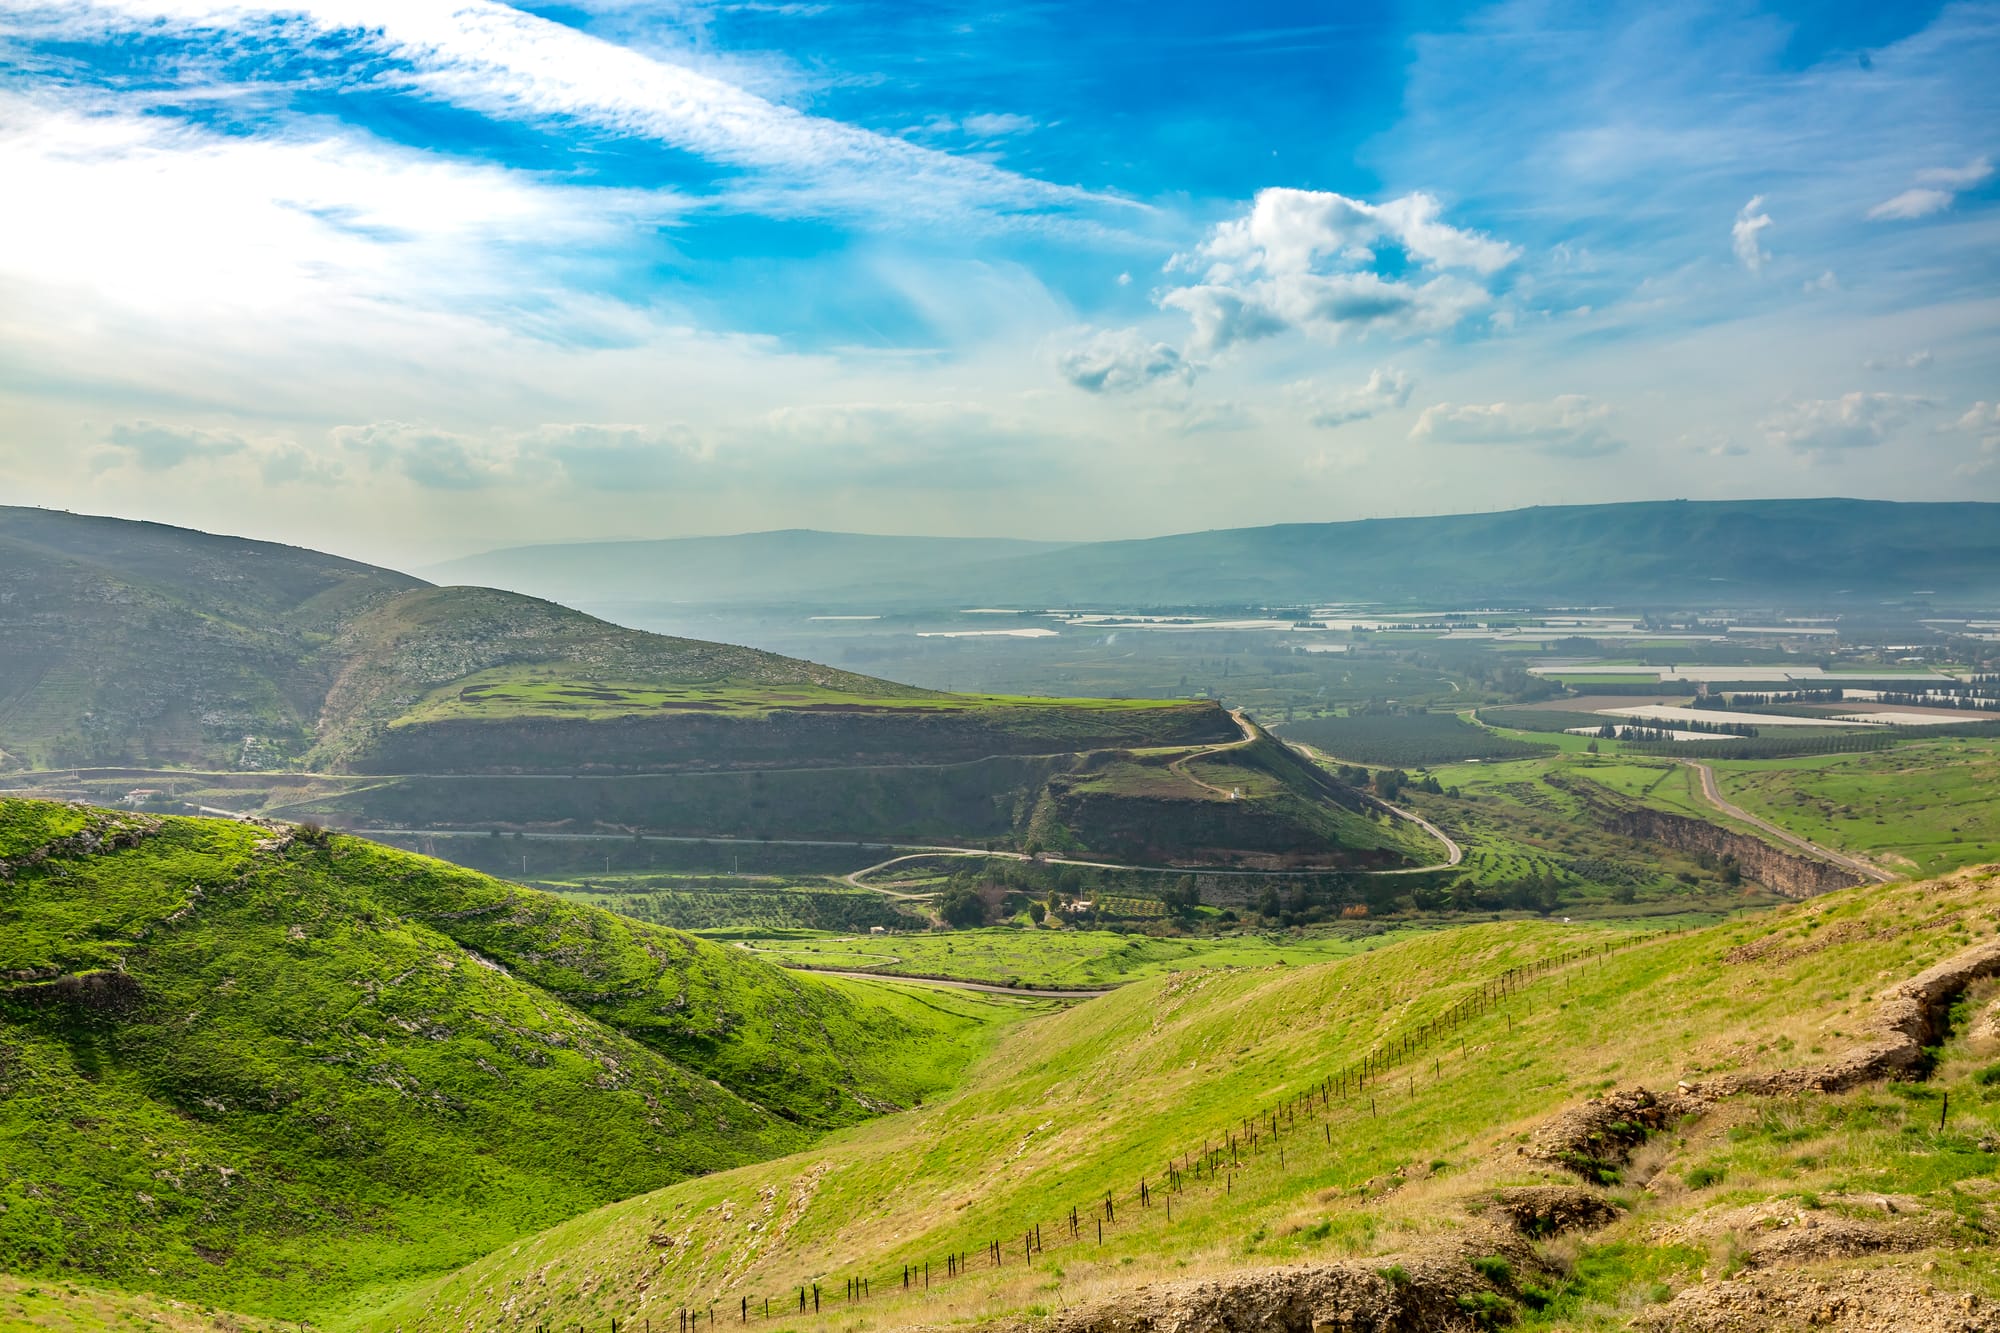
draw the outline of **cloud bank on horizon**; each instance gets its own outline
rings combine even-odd
[[[1426,5],[1422,22],[1289,4],[1048,7],[597,0],[23,0],[0,13],[0,486],[9,500],[188,522],[408,562],[520,541],[818,526],[888,531],[1127,536],[1189,528],[1661,496],[1846,494],[2000,499],[1991,402],[2000,395],[2000,0],[1873,6],[1829,0],[1711,0],[1671,7],[1534,0]]]

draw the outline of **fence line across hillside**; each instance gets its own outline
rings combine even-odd
[[[1279,1170],[1285,1170],[1284,1136],[1297,1130],[1299,1113],[1321,1120],[1325,1143],[1330,1145],[1333,1116],[1342,1109],[1378,1116],[1378,1098],[1402,1084],[1385,1076],[1468,1022],[1503,1009],[1537,981],[1582,963],[1602,966],[1609,955],[1685,932],[1674,929],[1557,953],[1492,975],[1436,1016],[1384,1041],[1306,1088],[1240,1117],[1233,1126],[1205,1139],[1199,1152],[1191,1148],[1166,1159],[1158,1176],[1143,1174],[1129,1193],[1108,1192],[1086,1205],[1071,1205],[1049,1242],[1056,1251],[1087,1243],[1102,1244],[1107,1227],[1116,1226],[1120,1206],[1136,1207],[1149,1216],[1159,1204],[1164,1224],[1173,1222],[1174,1197],[1186,1194],[1190,1183],[1233,1193],[1234,1178],[1274,1152]],[[740,1295],[737,1310],[724,1315],[723,1323],[827,1313],[874,1299],[872,1278],[882,1275],[888,1292],[925,1290],[964,1277],[973,1265],[969,1249],[953,1249],[942,1256],[900,1261],[900,1269],[883,1264],[872,1271],[844,1278],[836,1305],[829,1274],[789,1287],[781,1297]],[[1040,1221],[1024,1226],[1018,1241],[990,1236],[977,1247],[988,1270],[1014,1262],[1032,1264],[1047,1251]],[[676,1333],[693,1333],[716,1324],[718,1299],[676,1306]],[[623,1322],[627,1333],[652,1333],[648,1319]],[[570,1326],[536,1325],[536,1333],[559,1333]],[[1434,1060],[1434,1076],[1442,1079],[1441,1061]],[[1409,1091],[1414,1095],[1416,1074],[1409,1074]]]

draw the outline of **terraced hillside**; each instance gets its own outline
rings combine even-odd
[[[74,1278],[294,1318],[378,1303],[383,1289],[452,1267],[561,1218],[690,1176],[803,1149],[820,1133],[937,1095],[1012,1014],[968,998],[875,994],[863,985],[788,973],[736,951],[357,839],[212,820],[158,818],[35,802],[0,801],[0,1268],[17,1275]]]
[[[1466,927],[1315,965],[1180,971],[1020,1027],[948,1098],[837,1134],[808,1152],[688,1182],[585,1215],[420,1290],[362,1321],[382,1330],[597,1325],[613,1317],[670,1327],[684,1310],[775,1328],[856,1330],[967,1324],[1081,1333],[1359,1328],[1987,1328],[2000,1287],[2000,1004],[2000,876],[1991,868],[1926,883],[1857,888],[1700,931],[1642,935],[1535,922]]]
[[[1237,726],[1213,701],[1056,699],[940,694],[752,649],[628,630],[548,602],[491,589],[430,587],[402,575],[301,550],[150,525],[8,509],[0,521],[0,768],[110,767],[103,792],[78,775],[53,790],[120,797],[134,784],[226,806],[380,824],[569,825],[744,836],[1015,838],[1024,830],[1048,776],[1105,749],[1208,746],[1237,740]],[[321,783],[292,774],[382,776],[387,781]],[[243,769],[274,774],[262,790],[241,780]],[[571,781],[605,775],[634,778],[610,784]],[[200,767],[213,778],[182,778],[175,770]]]

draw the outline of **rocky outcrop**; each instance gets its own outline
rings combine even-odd
[[[1775,1330],[1893,1330],[1897,1333],[1997,1333],[2000,1323],[1990,1303],[1971,1293],[1942,1291],[1910,1274],[1893,1271],[1848,1270],[1835,1275],[1808,1275],[1786,1272],[1759,1273],[1687,1288],[1666,1304],[1640,1315],[1634,1327],[1659,1333],[1770,1333]]]
[[[1505,1217],[1517,1231],[1531,1238],[1541,1238],[1575,1230],[1597,1230],[1619,1219],[1622,1211],[1616,1203],[1597,1191],[1577,1186],[1541,1185],[1504,1188],[1494,1192],[1490,1207]]]
[[[1684,1092],[1663,1097],[1643,1088],[1608,1092],[1562,1112],[1536,1130],[1520,1152],[1531,1159],[1565,1167],[1589,1179],[1609,1182],[1629,1159],[1632,1150],[1680,1117],[1701,1110],[1701,1103]]]
[[[1953,1001],[1976,980],[2000,975],[2000,941],[1989,941],[1960,952],[1886,991],[1866,1032],[1868,1040],[1825,1064],[1798,1069],[1732,1075],[1681,1088],[1682,1095],[1697,1098],[1749,1093],[1770,1095],[1808,1091],[1837,1092],[1868,1082],[1920,1073],[1926,1064],[1925,1048],[1937,1044],[1944,1034],[1948,1011]]]
[[[73,859],[106,854],[132,847],[158,831],[161,826],[160,819],[138,815],[128,815],[92,810],[89,824],[82,830],[10,859],[0,858],[0,880],[11,880],[19,871],[53,860]]]
[[[1607,831],[1720,861],[1732,859],[1745,877],[1785,897],[1801,899],[1867,882],[1862,875],[1840,866],[1781,850],[1764,841],[1700,819],[1633,805],[1616,798],[1608,790],[1550,773],[1542,780],[1578,799]]]
[[[1414,1250],[1362,1260],[1236,1272],[1221,1277],[1139,1287],[1108,1300],[1063,1311],[1041,1327],[1048,1333],[1351,1333],[1400,1333],[1475,1326],[1469,1312],[1506,1290],[1507,1274],[1529,1276],[1542,1271],[1538,1259],[1516,1235],[1474,1229],[1470,1234]]]

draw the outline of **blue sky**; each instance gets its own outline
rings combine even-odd
[[[498,3],[493,0],[14,0],[0,26],[0,493],[10,500],[189,522],[407,563],[516,542],[788,527],[1070,537],[1642,497],[1839,494],[2000,500],[2000,4],[1266,4]]]

